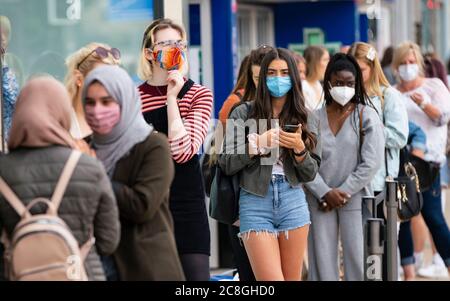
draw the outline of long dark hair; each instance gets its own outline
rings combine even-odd
[[[247,75],[247,81],[244,90],[244,94],[242,98],[242,102],[255,100],[256,96],[256,90],[257,88],[254,83],[253,80],[252,66],[260,66],[266,54],[274,49],[272,46],[263,45],[251,51],[248,63],[246,67],[247,67],[246,71]]]
[[[308,150],[313,150],[317,142],[315,135],[310,132],[307,127],[308,114],[302,92],[300,78],[294,58],[290,54],[289,50],[281,48],[277,48],[267,53],[264,58],[261,64],[261,68],[259,76],[259,84],[257,88],[256,95],[255,105],[249,117],[258,120],[263,119],[267,119],[267,128],[271,129],[271,120],[273,119],[272,104],[272,98],[266,83],[269,66],[273,60],[280,59],[286,61],[289,71],[289,75],[292,82],[292,88],[287,94],[287,98],[279,118],[281,126],[288,124],[302,124],[302,138]]]
[[[244,89],[247,84],[248,78],[248,72],[247,72],[250,59],[250,55],[246,55],[248,56],[245,56],[241,63],[238,73],[237,81],[232,91],[232,93],[237,94],[239,90]]]

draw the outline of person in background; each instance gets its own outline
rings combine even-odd
[[[304,57],[300,54],[298,52],[292,51],[291,50],[291,54],[295,60],[300,77],[300,78],[302,81],[306,80],[306,76],[307,70],[306,61]]]
[[[381,66],[385,75],[386,78],[390,84],[391,85],[393,85],[397,84],[397,79],[393,69],[391,66],[395,47],[391,46],[390,46],[385,49],[382,60],[381,61]]]
[[[233,92],[229,97],[224,103],[219,113],[219,119],[222,123],[225,129],[227,119],[232,109],[240,102],[252,101],[255,100],[257,85],[258,87],[259,78],[260,66],[263,59],[266,54],[274,48],[266,45],[263,45],[251,51],[251,52],[248,56],[248,61],[244,66],[244,62],[242,63],[241,68],[243,72],[241,77],[239,78],[234,90],[237,90],[243,84],[241,89],[242,95],[239,102],[237,102],[235,97],[233,97]]]
[[[400,81],[396,87],[404,96],[403,100],[407,109],[409,120],[417,125],[425,132],[427,139],[427,151],[424,156],[426,161],[444,164],[445,160],[445,151],[447,135],[447,124],[450,119],[450,94],[448,89],[439,78],[425,78],[424,69],[424,59],[417,44],[410,42],[404,42],[395,49],[392,66],[399,75]],[[422,192],[424,203],[421,213],[431,233],[437,249],[447,268],[447,273],[450,268],[450,231],[444,217],[441,202],[441,188],[440,175],[438,174],[429,190]],[[406,281],[415,278],[414,265],[416,258],[420,259],[420,255],[401,259]],[[412,248],[413,240],[400,241],[400,248]],[[405,235],[406,239],[412,235]]]
[[[109,280],[140,281],[158,280],[175,281],[184,280],[183,272],[177,252],[173,229],[173,222],[169,208],[169,190],[174,174],[174,169],[167,140],[163,135],[153,131],[153,127],[146,123],[141,113],[141,105],[138,92],[130,76],[121,67],[104,65],[95,69],[86,77],[82,96],[86,119],[93,132],[92,142],[98,158],[102,162],[111,181],[117,201],[122,227],[120,244],[112,256],[102,258]]]
[[[344,54],[348,54],[351,47],[351,45],[342,45],[339,50],[339,52]]]
[[[369,44],[361,42],[358,42],[353,44],[348,53],[355,57],[361,70],[363,76],[365,89],[381,120],[384,126],[385,148],[383,159],[383,163],[373,179],[371,185],[375,196],[381,193],[385,190],[385,186],[386,178],[394,179],[399,175],[400,159],[400,150],[406,145],[408,138],[408,118],[405,106],[402,100],[402,96],[396,89],[392,88],[385,77],[378,58],[378,55],[374,47]],[[365,225],[367,219],[371,217],[369,208],[370,204],[363,204],[363,220]],[[383,255],[383,279],[387,279],[387,255]],[[385,219],[384,214],[384,204],[382,201],[377,207],[378,211],[377,216]],[[384,254],[387,254],[386,245]]]
[[[244,95],[245,89],[248,79],[248,74],[247,69],[250,69],[249,63],[251,55],[247,55],[242,61],[239,69],[238,76],[236,84],[231,93],[228,97],[224,102],[220,111],[219,112],[219,119],[223,127],[225,127],[226,121],[230,112],[233,107],[241,101]]]
[[[422,216],[420,215],[413,218],[411,222],[411,229],[416,257],[415,269],[418,275],[427,278],[432,278],[447,277],[447,271],[444,263],[437,251],[428,229]],[[425,77],[430,78],[438,78],[448,87],[447,77],[444,64],[438,59],[435,53],[429,53],[424,55],[424,59],[425,67],[424,66]],[[447,189],[449,181],[448,174],[448,157],[446,154],[446,162],[442,166],[440,171],[441,179],[441,194],[443,211],[445,211],[445,190]],[[431,242],[433,257],[431,264],[425,266],[424,254],[423,250],[427,241]],[[447,146],[448,144],[448,136],[450,133],[448,130],[447,139]]]
[[[310,46],[304,51],[304,55],[307,65],[306,72],[306,80],[302,81],[302,88],[305,101],[307,109],[313,111],[319,108],[323,105],[324,97],[323,92],[323,88],[321,82],[323,80],[326,68],[330,58],[329,52],[323,47],[319,46]]]
[[[69,56],[66,60],[67,72],[65,79],[65,84],[70,96],[73,109],[71,113],[72,118],[71,131],[72,136],[77,139],[85,139],[89,141],[92,134],[92,132],[85,119],[84,111],[81,96],[82,88],[83,90],[84,80],[88,74],[90,72],[97,67],[103,65],[118,65],[120,62],[120,51],[105,44],[97,43],[90,43]]]
[[[344,279],[348,281],[364,281],[364,247],[362,205],[362,198],[367,195],[372,195],[370,185],[382,164],[385,145],[384,128],[376,110],[372,106],[365,92],[363,76],[356,60],[350,55],[338,53],[332,57],[325,73],[324,89],[326,105],[315,112],[319,120],[322,141],[322,160],[319,171],[314,180],[305,184],[309,206],[311,213],[311,229],[308,242],[309,272],[309,280],[318,281],[338,281],[340,278],[338,266],[338,244],[341,239],[343,249]],[[360,133],[365,133],[363,138]]]
[[[0,175],[26,206],[34,199],[38,197],[51,198],[64,166],[73,149],[79,149],[75,141],[69,133],[70,125],[70,100],[65,88],[61,83],[50,77],[40,77],[29,81],[23,88],[19,96],[13,120],[9,142],[10,154],[0,157]],[[89,280],[98,281],[105,281],[105,274],[99,256],[112,254],[117,248],[120,237],[120,227],[118,209],[110,181],[101,162],[84,153],[79,160],[63,196],[58,212],[59,216],[64,220],[76,239],[81,248],[93,235],[96,247],[92,247],[85,261],[86,272]],[[0,193],[0,232],[4,229],[10,237],[19,219],[18,215]],[[42,214],[45,207],[34,206],[31,214]],[[2,266],[4,261],[0,259],[0,278],[4,275]]]
[[[168,19],[159,19],[150,24],[145,31],[141,48],[141,56],[138,73],[141,79],[145,81],[139,88],[141,94],[142,110],[145,120],[153,125],[156,130],[167,135],[169,140],[171,155],[175,163],[175,177],[171,187],[170,198],[170,207],[175,226],[175,234],[178,251],[186,278],[190,281],[208,281],[210,277],[209,261],[210,249],[210,233],[205,201],[205,192],[198,153],[205,139],[209,127],[213,104],[213,96],[211,91],[205,87],[188,81],[184,77],[188,70],[186,54],[187,48],[186,33],[183,27]],[[184,95],[179,97],[183,87],[189,88]]]
[[[308,208],[301,183],[311,181],[315,176],[320,164],[320,158],[316,153],[321,151],[317,141],[317,120],[306,110],[300,89],[301,83],[295,62],[288,50],[279,48],[268,51],[261,64],[256,99],[248,104],[240,104],[230,115],[222,153],[219,159],[220,166],[227,175],[241,174],[239,203],[240,233],[257,281],[268,281],[301,280],[301,269],[310,221]],[[243,122],[253,123],[246,138]],[[281,129],[275,124],[278,120]],[[270,158],[265,157],[270,154]]]
[[[396,89],[392,88],[383,73],[376,50],[371,45],[361,42],[357,42],[349,49],[349,54],[355,57],[362,72],[366,92],[379,115],[384,125],[384,134],[386,143],[385,147],[387,156],[385,164],[383,164],[373,180],[372,187],[376,194],[381,193],[384,189],[386,177],[397,178],[399,170],[399,162],[400,150],[406,145],[408,138],[408,117],[405,106],[402,100],[402,96]]]
[[[4,60],[11,34],[11,24],[9,19],[5,16],[0,16],[0,57],[2,64],[2,76],[1,80],[3,104],[3,120],[1,120],[0,131],[0,142],[2,138],[5,145],[8,140],[15,106],[15,105],[19,92],[19,87],[15,75],[11,69],[6,65]],[[6,152],[6,149],[0,149],[0,152]],[[4,137],[1,136],[4,132]]]
[[[428,54],[424,54],[424,58],[425,68],[424,66],[425,77],[430,78],[438,78],[443,82],[446,87],[448,87],[448,82],[447,75],[444,63],[439,59],[435,53],[426,53]]]

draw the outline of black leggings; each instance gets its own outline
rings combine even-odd
[[[256,281],[255,277],[252,270],[251,265],[249,261],[248,256],[244,247],[237,235],[238,235],[239,231],[239,227],[228,225],[228,230],[235,262],[237,266],[240,281]]]
[[[188,281],[210,281],[209,255],[197,253],[192,254],[180,254],[180,258],[186,279]]]

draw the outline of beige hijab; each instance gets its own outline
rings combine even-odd
[[[71,108],[70,100],[66,89],[60,82],[50,77],[40,77],[29,81],[23,88],[18,98],[14,115],[8,144],[8,148],[11,150],[21,147],[44,147],[54,145],[66,146],[72,148],[76,147],[75,142],[69,132],[71,124],[70,112]]]

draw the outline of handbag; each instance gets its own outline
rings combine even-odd
[[[402,221],[406,221],[411,219],[413,217],[419,215],[423,206],[423,197],[421,192],[420,185],[419,177],[414,166],[411,162],[405,162],[402,166],[399,175],[395,180],[398,182],[397,186],[398,216]]]
[[[239,219],[239,205],[240,183],[240,173],[237,173],[231,176],[225,174],[217,162],[214,165],[214,177],[212,181],[210,192],[210,196],[209,211],[210,217],[222,223],[231,225]],[[250,105],[246,102],[247,113],[248,113]],[[246,137],[247,135],[247,128],[246,130]]]
[[[239,196],[240,192],[239,179],[239,173],[232,176],[227,176],[222,170],[220,166],[216,163],[215,170],[215,174],[211,185],[209,209],[211,218],[225,224],[232,224],[239,218]]]

